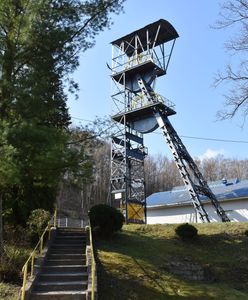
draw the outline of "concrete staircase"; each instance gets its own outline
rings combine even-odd
[[[55,237],[50,247],[40,273],[36,281],[32,290],[30,300],[81,300],[86,299],[86,293],[88,281],[88,277],[85,254],[86,242],[86,235],[84,231],[80,229],[59,228]]]

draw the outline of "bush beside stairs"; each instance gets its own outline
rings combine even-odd
[[[51,243],[40,272],[39,272],[35,281],[34,280],[32,291],[29,299],[34,300],[78,300],[87,299],[88,273],[86,262],[86,235],[85,231],[81,229],[63,228],[58,228],[55,237]]]

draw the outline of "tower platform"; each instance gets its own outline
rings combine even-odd
[[[129,80],[128,79],[133,77],[137,74],[145,74],[153,70],[155,71],[157,77],[159,77],[166,74],[165,70],[160,66],[150,57],[145,56],[144,58],[138,58],[135,62],[133,61],[128,62],[122,66],[118,66],[117,72],[114,67],[112,70],[113,71],[112,78],[119,83],[124,84],[124,79],[123,75],[125,72],[125,80]],[[122,70],[120,72],[119,69],[120,69]]]
[[[124,124],[126,120],[126,123],[135,122],[133,121],[141,120],[146,118],[151,117],[154,115],[154,108],[161,109],[166,116],[170,116],[176,114],[174,110],[163,103],[161,102],[155,102],[157,103],[152,103],[145,106],[143,106],[139,108],[125,112],[116,114],[117,115],[112,116],[112,119],[117,122]],[[124,116],[125,120],[124,122]]]

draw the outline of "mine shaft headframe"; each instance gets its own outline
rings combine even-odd
[[[113,73],[118,73],[133,66],[134,68],[137,64],[141,65],[143,61],[145,70],[145,63],[148,62],[152,63],[153,62],[157,65],[158,69],[157,76],[160,76],[166,74],[172,52],[174,47],[175,41],[179,36],[174,27],[167,21],[163,19],[157,21],[111,42],[112,46],[112,69]],[[169,41],[171,44],[169,47]]]

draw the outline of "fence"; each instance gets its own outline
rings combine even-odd
[[[66,217],[57,217],[56,222],[57,227],[63,227],[80,228],[84,228],[84,227],[89,225],[89,223],[87,219],[78,219]]]

